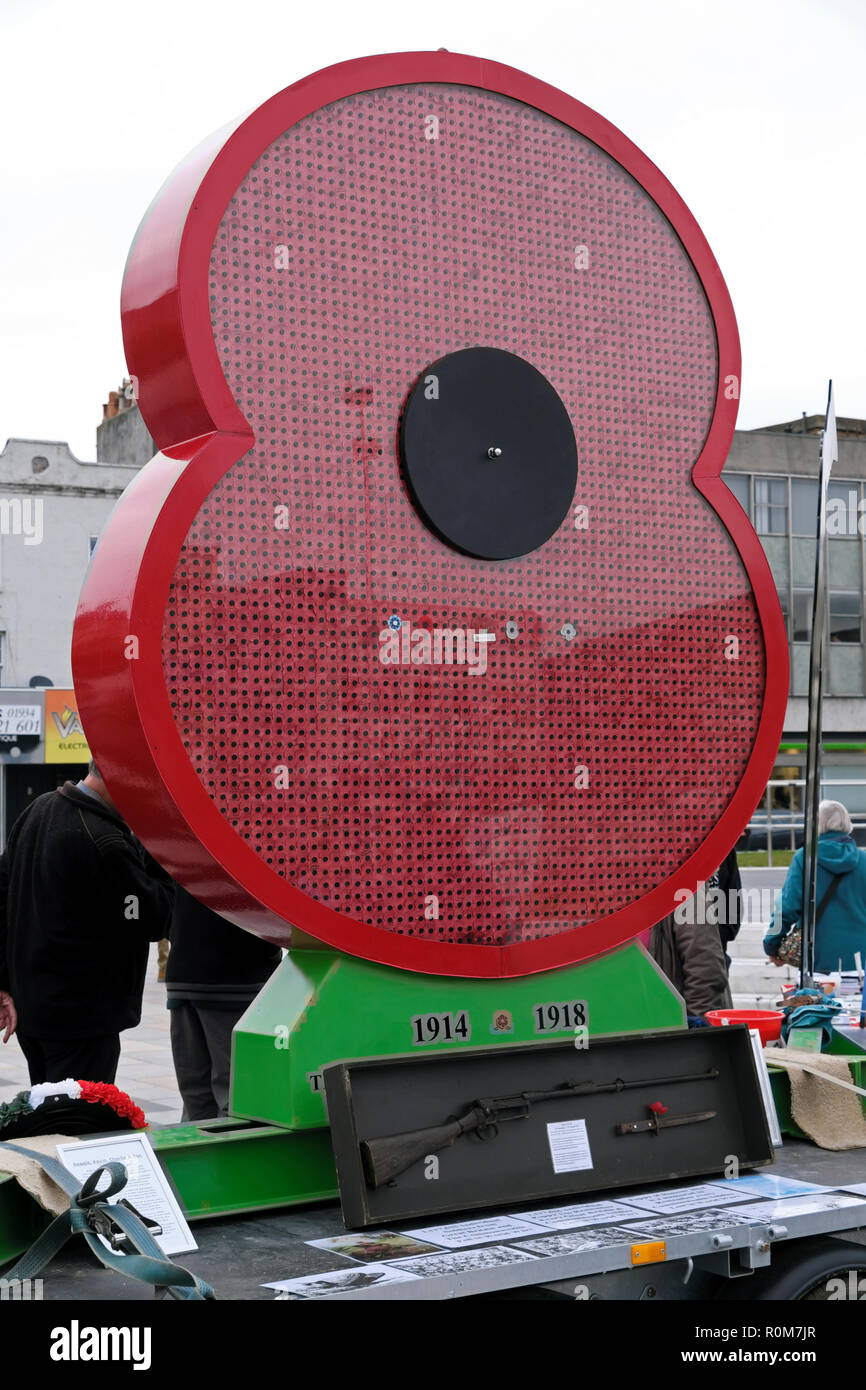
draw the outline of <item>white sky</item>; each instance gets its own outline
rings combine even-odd
[[[523,0],[362,0],[296,5],[269,0],[150,0],[131,6],[107,0],[0,0],[0,445],[9,436],[67,440],[79,458],[93,459],[101,404],[125,373],[118,305],[125,256],[139,220],[168,172],[203,136],[305,74],[337,61],[376,52],[443,47],[507,62],[571,93],[620,127],[667,175],[697,218],[725,274],[737,314],[743,349],[743,385],[739,426],[750,428],[824,410],[827,377],[834,376],[839,414],[866,417],[864,265],[866,261],[866,4],[859,0]]]

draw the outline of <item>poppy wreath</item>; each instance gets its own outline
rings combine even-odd
[[[71,1135],[142,1129],[148,1127],[144,1114],[127,1094],[112,1084],[68,1079],[61,1082],[37,1084],[28,1091],[21,1091],[9,1102],[0,1104],[0,1143],[43,1134],[59,1133]]]

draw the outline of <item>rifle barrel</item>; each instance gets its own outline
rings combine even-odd
[[[654,1087],[686,1082],[717,1079],[719,1075],[718,1068],[712,1068],[704,1072],[691,1074],[641,1079],[636,1081],[624,1081],[618,1077],[614,1082],[597,1085],[593,1082],[575,1083],[564,1083],[558,1087],[547,1091],[532,1091],[521,1093],[521,1098],[530,1103],[572,1095],[609,1093],[644,1087]],[[497,1100],[476,1103],[495,1105]]]

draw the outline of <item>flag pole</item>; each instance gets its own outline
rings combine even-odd
[[[808,723],[804,810],[804,838],[800,986],[807,987],[814,983],[814,965],[817,881],[818,809],[821,797],[823,672],[826,658],[827,628],[827,539],[826,518],[828,489],[832,467],[838,458],[838,452],[833,385],[830,381],[825,422],[821,442],[816,537],[816,548],[808,695]]]

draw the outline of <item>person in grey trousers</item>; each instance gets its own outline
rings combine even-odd
[[[231,1041],[233,1028],[281,960],[281,950],[232,924],[177,886],[170,935],[171,946],[166,967],[167,1006],[171,1016],[171,1042],[176,1077],[183,1101],[182,1123],[227,1116],[230,1096]]]

